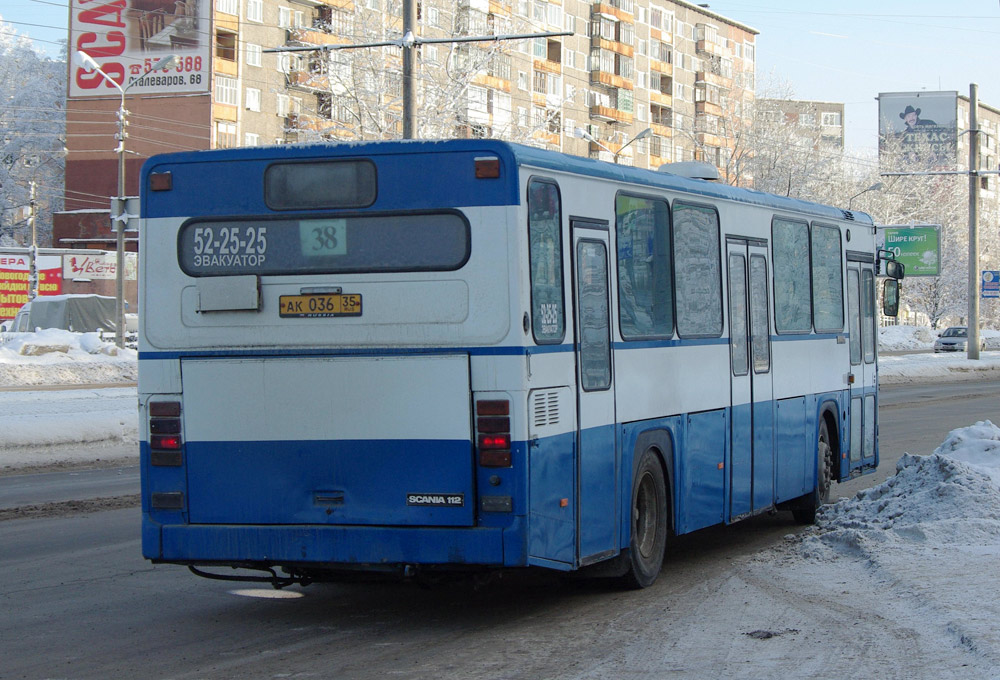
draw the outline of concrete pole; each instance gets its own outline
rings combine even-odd
[[[28,300],[34,300],[38,293],[37,233],[36,224],[36,183],[33,179],[30,183],[29,215],[28,220],[31,236],[31,246],[29,250],[29,267]]]
[[[116,235],[116,324],[115,343],[118,348],[124,348],[124,250],[125,228],[128,219],[124,216],[126,208],[125,185],[125,155],[126,121],[125,92],[121,90],[121,102],[118,114],[118,173],[117,196],[112,206],[112,226]]]
[[[416,97],[415,74],[416,47],[414,41],[417,22],[416,0],[403,0],[402,6],[403,20],[403,34],[402,57],[403,61],[402,80],[403,116],[403,139],[414,139],[416,132]]]
[[[979,304],[980,300],[979,284],[980,280],[978,229],[979,170],[978,85],[973,83],[970,87],[969,144],[969,253],[968,261],[969,275],[968,308],[967,358],[971,360],[980,360]]]

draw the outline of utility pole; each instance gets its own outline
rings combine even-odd
[[[403,50],[402,96],[403,100],[403,139],[414,139],[416,135],[416,87],[415,80],[416,48],[423,44],[435,44],[502,41],[574,35],[572,31],[503,35],[496,35],[425,39],[416,36],[416,0],[402,0],[403,37],[399,39],[367,43],[339,45],[321,45],[305,47],[285,47],[263,49],[264,53],[303,52],[324,52],[351,49],[396,46]]]
[[[28,223],[31,235],[31,245],[29,251],[29,267],[28,300],[31,301],[36,297],[38,292],[37,248],[36,217],[36,183],[33,179],[30,183],[30,191]]]
[[[978,97],[978,85],[973,82],[970,86],[969,171],[969,260],[968,271],[969,279],[968,299],[967,356],[971,361],[980,359],[979,304],[979,283],[981,275],[979,268],[978,218],[979,182]]]

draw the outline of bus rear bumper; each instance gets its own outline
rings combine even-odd
[[[291,525],[215,525],[161,524],[143,517],[143,556],[154,561],[187,564],[256,564],[289,565],[302,564],[359,567],[403,564],[448,565],[519,566],[525,563],[523,551],[517,549],[516,530],[489,527],[466,528],[388,527]],[[505,563],[505,552],[511,560]],[[505,539],[510,544],[505,551]]]

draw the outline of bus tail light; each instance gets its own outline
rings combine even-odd
[[[476,422],[479,465],[486,467],[511,467],[510,401],[506,400],[478,400],[476,404]]]
[[[156,401],[148,403],[149,425],[150,461],[153,466],[181,466],[183,462],[183,445],[181,419],[181,405],[179,401]]]

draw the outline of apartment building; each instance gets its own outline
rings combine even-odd
[[[766,99],[762,98],[757,100],[757,109],[762,119],[779,124],[788,130],[790,136],[819,149],[843,151],[845,144],[844,126],[845,116],[844,103],[783,99]]]
[[[402,32],[402,0],[134,0],[128,10],[113,10],[118,23],[88,12],[82,0],[71,0],[70,95],[67,106],[66,213],[57,217],[54,246],[107,247],[112,232],[95,233],[92,210],[106,208],[118,181],[117,128],[121,94],[72,57],[79,48],[93,55],[118,82],[126,83],[125,193],[136,195],[139,170],[146,157],[162,152],[320,140],[395,139],[402,135],[402,49],[392,46],[317,51],[267,52],[271,49],[353,45],[398,39]],[[735,135],[754,97],[756,30],[685,0],[418,0],[418,35],[425,38],[571,31],[571,36],[455,44],[422,44],[417,51],[417,132],[420,137],[494,137],[651,169],[672,161],[703,160],[725,169]],[[149,65],[168,53],[178,53],[182,62],[171,78],[147,79]],[[116,44],[128,45],[125,53],[114,57]]]

